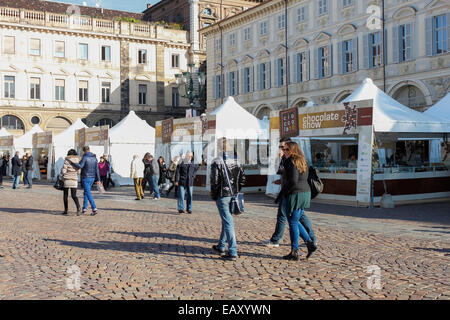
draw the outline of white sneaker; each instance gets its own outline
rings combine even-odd
[[[153,200],[160,200],[160,198],[153,198]]]
[[[268,247],[279,247],[279,245],[280,244],[276,243],[271,242],[273,241],[267,240],[263,242],[264,245]]]

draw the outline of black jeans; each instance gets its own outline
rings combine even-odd
[[[106,191],[108,188],[108,176],[101,176],[100,179],[101,177],[101,181]]]
[[[68,197],[69,189],[70,189],[71,193],[71,196],[76,205],[78,211],[80,210],[80,206],[79,201],[76,194],[77,192],[77,188],[63,188],[63,194],[64,208],[66,213],[68,210]]]
[[[151,174],[146,176],[145,177],[145,185],[144,182],[142,186],[145,194],[145,189],[147,184],[148,184],[150,193],[151,195],[154,192],[153,187],[152,179],[152,175]]]

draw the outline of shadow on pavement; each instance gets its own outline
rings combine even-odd
[[[0,212],[15,213],[34,213],[43,214],[58,215],[62,215],[63,211],[64,210],[48,210],[32,209],[26,208],[28,209],[22,208],[0,208]]]
[[[444,253],[444,256],[450,256],[450,248],[424,248],[416,247],[412,249],[419,250],[432,251],[440,253]]]
[[[138,253],[159,254],[197,258],[203,259],[207,259],[222,260],[212,249],[193,245],[185,245],[162,243],[123,242],[115,241],[86,242],[76,241],[69,241],[54,239],[43,239],[44,241],[57,242],[61,245],[81,248],[83,249],[106,250],[110,250],[130,252]],[[238,254],[240,256],[260,258],[275,259],[282,260],[282,256],[276,256],[244,252],[239,251]],[[200,255],[211,255],[211,257],[198,256]]]
[[[121,208],[101,208],[101,211],[110,211],[125,212],[129,212],[148,213],[164,214],[173,215],[182,215],[177,212],[173,210],[171,211],[158,211],[146,209],[144,210],[135,209]]]

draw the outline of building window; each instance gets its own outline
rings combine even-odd
[[[349,6],[353,5],[353,0],[343,0],[343,6],[344,8]]]
[[[115,124],[113,120],[108,118],[103,118],[96,122],[95,126],[97,127],[104,126],[109,126],[109,128],[113,127]]]
[[[286,24],[285,14],[282,14],[278,16],[278,28],[280,29],[284,29]]]
[[[41,40],[39,39],[30,39],[30,55],[40,56],[41,54]]]
[[[55,84],[55,100],[58,101],[64,101],[65,99],[65,80],[61,79],[56,79]]]
[[[221,49],[221,39],[215,39],[215,49],[216,51],[220,51]]]
[[[172,68],[179,68],[179,54],[172,54]]]
[[[297,70],[296,81],[298,83],[306,81],[308,81],[308,67],[309,63],[308,52],[300,52],[302,53],[297,53],[296,58],[296,66]]]
[[[88,44],[80,43],[79,46],[79,59],[86,60],[88,60]]]
[[[4,38],[3,53],[6,54],[15,54],[15,37],[13,36],[5,36]]]
[[[232,47],[236,45],[236,35],[237,34],[233,33],[229,35],[229,46]]]
[[[382,59],[382,36],[381,32],[376,32],[378,33],[373,33],[369,35],[370,55],[370,67],[377,67],[381,66],[383,62]]]
[[[15,98],[15,77],[13,76],[5,76],[4,79],[4,98],[8,98],[11,99]]]
[[[63,41],[55,41],[55,57],[62,58],[66,57],[65,56],[65,42]]]
[[[248,41],[251,40],[251,27],[248,27],[244,29],[244,41]]]
[[[438,54],[443,54],[448,52],[448,44],[447,42],[448,38],[447,31],[448,27],[447,26],[448,22],[447,19],[447,15],[441,15],[433,18],[433,30],[434,32],[433,37],[435,50],[435,54],[440,55]]]
[[[326,46],[318,49],[319,65],[319,78],[323,78],[331,76],[331,55],[330,57],[331,51],[331,46]]]
[[[353,44],[353,40],[348,40],[343,42],[343,73],[348,73],[354,71],[354,62],[353,51],[354,53]]]
[[[139,50],[138,51],[138,63],[141,64],[146,64],[147,62],[147,50],[143,49]]]
[[[30,81],[30,99],[35,100],[39,100],[40,98],[40,78],[31,78]]]
[[[178,88],[172,88],[172,106],[175,107],[179,107],[180,103],[180,98],[178,90]]]
[[[243,73],[243,84],[244,88],[243,89],[244,93],[248,93],[252,90],[249,88],[251,88],[250,84],[251,80],[250,73],[250,69],[249,67],[245,67]]]
[[[24,130],[24,126],[22,121],[18,118],[16,116],[8,115],[4,115],[0,120],[0,127],[3,127],[8,130]]]
[[[411,59],[411,24],[405,24],[399,26],[399,61],[402,62],[407,61]]]
[[[236,74],[234,71],[229,73],[229,94],[230,96],[234,96],[236,93]]]
[[[263,21],[265,22],[261,22],[260,25],[260,35],[266,35],[268,33],[267,22],[268,21]]]
[[[221,97],[222,96],[221,87],[221,77],[220,75],[216,75],[215,78],[215,99],[217,99]]]
[[[40,118],[37,116],[33,116],[31,119],[31,123],[34,125],[39,124],[40,122]]]
[[[101,59],[102,61],[106,61],[110,62],[111,60],[111,47],[109,46],[102,46],[101,49]]]
[[[285,60],[284,58],[281,58],[277,59],[277,86],[280,87],[284,85],[285,81]]]
[[[319,16],[324,15],[328,13],[328,0],[318,0],[318,14]]]
[[[304,6],[297,9],[297,22],[304,22],[306,19],[306,7]]]
[[[203,24],[203,28],[205,28],[211,26],[211,23],[207,22],[204,22]]]
[[[147,85],[141,84],[139,84],[139,105],[147,105]]]
[[[270,66],[270,62],[266,63],[261,63],[259,66],[259,86],[260,90],[264,90],[269,88],[269,78],[270,80],[269,74]]]
[[[207,15],[211,15],[212,13],[211,9],[209,8],[204,8],[203,10],[203,14]]]
[[[88,81],[82,80],[80,80],[79,83],[79,101],[82,102],[87,102],[88,100]]]
[[[109,82],[102,82],[102,103],[110,103],[111,85],[111,83]]]

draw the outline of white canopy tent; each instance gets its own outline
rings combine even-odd
[[[27,151],[31,152],[33,147],[33,135],[36,133],[44,132],[36,123],[30,130],[20,137],[14,140],[14,152],[18,151],[22,156]],[[40,175],[38,159],[35,158],[37,157],[32,157],[34,158],[33,167],[33,177],[31,178],[35,178],[40,179]]]
[[[434,105],[424,112],[425,116],[426,115],[437,117],[450,121],[450,92]]]
[[[11,135],[3,126],[0,130],[0,137],[9,136]]]
[[[352,94],[342,101],[342,103],[354,101],[368,100],[373,99],[373,122],[375,132],[416,133],[442,133],[448,131],[450,127],[450,122],[443,121],[432,116],[408,108],[389,96],[376,86],[370,78],[366,78],[358,89],[355,90]]]
[[[155,145],[155,129],[149,125],[146,121],[138,117],[134,111],[130,111],[128,115],[123,119],[119,123],[109,130],[109,148],[110,162],[115,174],[112,175],[113,181],[119,185],[133,185],[133,181],[130,177],[130,167],[133,159],[133,155],[137,154],[141,160],[147,151],[154,155]]]
[[[54,166],[55,172],[55,176],[60,172],[63,166],[65,157],[66,157],[68,150],[75,148],[75,131],[84,128],[88,127],[78,118],[74,123],[65,130],[59,134],[53,137],[53,141],[52,143],[53,147],[53,151],[55,162]]]
[[[12,155],[13,150],[9,147],[0,146],[0,154],[9,153],[11,157]],[[11,135],[3,126],[0,130],[0,137],[7,137],[11,136]],[[9,169],[7,172],[7,174],[8,176],[11,171],[10,169],[11,167],[11,162],[9,162]]]

